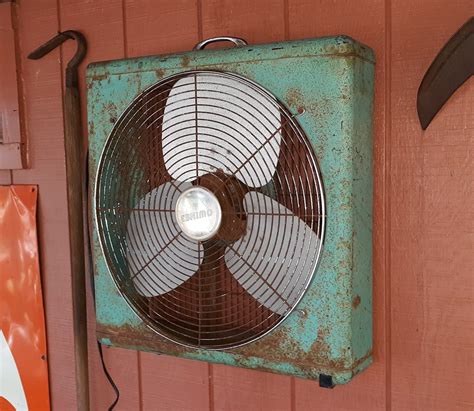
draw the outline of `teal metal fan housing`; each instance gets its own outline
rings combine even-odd
[[[344,384],[372,361],[372,120],[374,57],[371,50],[346,36],[289,42],[215,50],[197,50],[185,53],[91,64],[87,69],[90,171],[97,326],[98,337],[104,344],[263,370],[319,380],[322,385]]]

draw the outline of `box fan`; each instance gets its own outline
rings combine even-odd
[[[372,143],[371,136],[374,58],[370,49],[345,36],[253,46],[248,46],[242,39],[223,37],[202,41],[192,52],[91,64],[87,70],[89,131],[97,333],[104,344],[292,375],[319,380],[324,387],[345,383],[371,362],[372,336],[372,234]],[[205,45],[217,41],[232,41],[233,48],[204,50]]]

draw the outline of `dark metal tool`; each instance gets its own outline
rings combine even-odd
[[[85,278],[83,200],[82,189],[83,169],[85,148],[82,131],[80,97],[78,85],[78,67],[84,58],[87,50],[87,44],[83,35],[76,31],[65,31],[59,33],[47,42],[29,54],[28,58],[36,60],[41,58],[70,38],[77,42],[77,51],[68,64],[66,70],[66,88],[64,96],[65,159],[66,164],[70,249],[71,256],[72,290],[74,339],[77,403],[78,411],[89,411],[88,355],[87,344],[87,322]]]
[[[422,129],[425,130],[438,112],[455,91],[474,74],[474,17],[471,17],[450,39],[435,58],[425,75],[418,90],[417,101],[417,110]]]

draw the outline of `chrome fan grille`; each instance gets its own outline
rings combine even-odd
[[[293,114],[268,92],[256,84],[237,75],[212,71],[190,71],[166,78],[141,93],[117,121],[105,145],[98,169],[95,198],[95,215],[101,244],[109,269],[118,288],[129,304],[146,323],[159,334],[179,344],[210,349],[221,349],[239,346],[261,337],[276,327],[293,309],[302,297],[315,271],[320,256],[324,232],[325,212],[321,177],[315,156],[308,140]],[[180,230],[175,209],[180,193],[194,186],[203,187],[215,195],[223,211],[218,233],[204,241],[192,240]],[[205,213],[196,212],[188,218],[206,218]]]

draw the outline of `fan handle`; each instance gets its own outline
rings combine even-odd
[[[217,36],[219,37],[214,37],[206,39],[196,44],[193,50],[200,50],[204,49],[207,45],[218,42],[223,41],[228,41],[234,43],[235,46],[239,47],[248,45],[248,44],[244,39],[235,37],[223,36]]]

